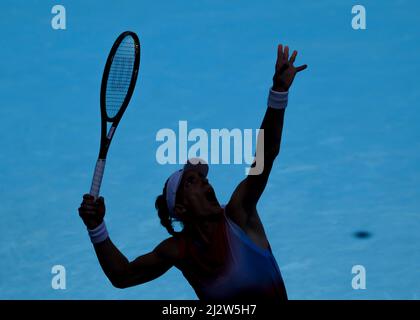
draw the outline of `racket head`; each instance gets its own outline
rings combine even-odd
[[[100,100],[102,120],[113,123],[115,127],[118,123],[128,105],[134,90],[140,65],[140,42],[138,37],[134,32],[126,31],[119,35],[115,41],[111,49],[106,62],[102,78],[101,87]]]

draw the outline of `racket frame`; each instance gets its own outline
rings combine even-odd
[[[97,198],[99,194],[100,189],[104,172],[107,154],[116,129],[131,99],[136,83],[139,70],[140,60],[140,53],[141,51],[139,37],[133,32],[129,31],[125,31],[116,39],[110,51],[105,65],[101,83],[100,100],[101,122],[101,134],[100,147],[90,191],[90,194]],[[133,71],[130,82],[130,84],[123,102],[118,112],[113,117],[109,117],[106,111],[106,93],[108,78],[113,60],[118,49],[121,43],[126,36],[130,36],[134,39],[135,49]],[[107,133],[108,122],[111,126]]]
[[[138,36],[134,32],[126,31],[121,34],[115,41],[111,49],[106,62],[101,83],[100,99],[101,121],[101,141],[98,159],[105,159],[114,133],[131,99],[135,87],[138,74],[140,61],[140,44]],[[118,112],[112,118],[108,117],[106,110],[106,93],[108,77],[115,54],[117,51],[119,46],[126,36],[130,36],[134,39],[135,47],[135,58],[133,67],[134,71],[131,77],[130,84],[125,98]],[[111,122],[111,126],[107,134],[107,124]]]

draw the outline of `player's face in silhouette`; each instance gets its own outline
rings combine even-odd
[[[192,219],[209,218],[219,216],[223,211],[218,201],[213,188],[209,183],[208,179],[205,176],[198,172],[193,170],[189,170],[184,172],[177,197],[177,202],[179,205],[177,209],[183,211],[185,220]]]

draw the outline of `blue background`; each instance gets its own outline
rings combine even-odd
[[[99,143],[99,89],[103,67],[110,47],[118,34],[126,30],[138,32],[142,42],[141,72],[133,99],[117,132],[110,151],[102,189],[107,205],[107,224],[113,242],[131,259],[149,251],[169,235],[160,225],[154,207],[154,199],[161,192],[165,179],[177,166],[161,166],[156,161],[156,133],[161,127],[177,130],[178,120],[188,120],[189,128],[258,128],[265,111],[266,99],[272,76],[278,42],[299,50],[297,64],[307,63],[309,68],[297,76],[290,93],[281,153],[276,162],[267,188],[259,204],[259,211],[291,299],[420,299],[420,198],[419,71],[419,1],[361,1],[367,11],[367,30],[355,31],[351,27],[353,1],[229,1],[1,1],[0,94],[1,98],[0,171],[0,299],[196,299],[195,294],[175,267],[155,281],[125,290],[114,289],[102,273],[77,210],[83,193],[88,192]],[[244,165],[216,165],[211,167],[210,179],[221,202],[226,202],[235,186],[244,176]],[[67,12],[67,30],[53,30],[51,8],[56,4],[64,5]],[[353,290],[351,268],[357,264],[365,265],[367,275],[367,290]],[[67,290],[53,290],[51,268],[57,264],[65,266],[67,273]],[[368,231],[372,237],[360,240],[352,235],[358,231]]]

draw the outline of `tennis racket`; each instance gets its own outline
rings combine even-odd
[[[140,44],[137,34],[127,31],[118,36],[111,49],[107,59],[103,74],[101,85],[100,99],[101,121],[101,135],[100,148],[91,185],[90,194],[96,198],[99,196],[100,189],[104,172],[107,154],[115,131],[128,105],[134,90],[138,73],[140,61]],[[109,131],[106,130],[110,124]]]

